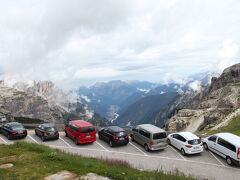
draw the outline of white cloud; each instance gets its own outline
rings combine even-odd
[[[136,79],[140,80],[161,81],[167,83],[172,80],[182,84],[188,75],[208,70],[221,70],[234,63],[240,62],[239,56],[240,32],[239,18],[240,0],[214,0],[210,1],[204,0],[184,0],[180,1],[172,0],[95,0],[74,0],[70,2],[66,0],[36,1],[25,0],[20,2],[16,0],[10,1],[0,1],[0,70],[3,78],[25,80],[51,80],[64,88],[74,87],[85,84],[115,79],[131,80]]]
[[[201,82],[197,80],[194,81],[189,84],[189,88],[195,91],[199,92],[201,89]]]

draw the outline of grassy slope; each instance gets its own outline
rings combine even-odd
[[[213,134],[221,132],[229,132],[240,136],[240,116],[236,116],[238,117],[233,118],[226,127],[223,127],[217,130],[213,130],[207,131],[207,134]]]
[[[62,170],[68,170],[79,175],[83,175],[91,172],[95,173],[115,179],[164,179],[168,180],[183,179],[194,179],[192,178],[182,176],[184,175],[174,174],[165,174],[161,172],[153,172],[141,171],[131,168],[127,163],[118,161],[109,161],[98,160],[93,158],[89,158],[68,154],[58,150],[50,149],[49,147],[35,144],[31,144],[23,142],[19,142],[12,145],[0,145],[0,164],[9,163],[13,163],[15,167],[8,169],[0,169],[0,179],[41,179],[46,176],[50,174],[58,172]],[[7,157],[10,156],[16,156],[13,158],[8,158],[2,159],[3,157]]]

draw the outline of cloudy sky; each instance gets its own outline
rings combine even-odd
[[[146,80],[156,82],[178,81],[185,77],[196,73],[208,71],[221,71],[226,67],[240,61],[240,0],[126,0],[10,0],[0,0],[0,71],[2,79],[27,80],[50,80],[63,87],[74,87],[82,85],[88,85],[98,81],[104,81],[116,79],[129,80]]]

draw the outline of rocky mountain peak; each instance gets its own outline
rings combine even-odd
[[[213,91],[225,86],[229,84],[233,84],[240,83],[240,63],[239,63],[225,69],[218,79],[217,77],[213,77],[211,81],[210,91]]]

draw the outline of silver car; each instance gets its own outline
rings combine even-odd
[[[144,147],[146,151],[153,150],[151,151],[165,149],[167,146],[166,139],[167,141],[167,136],[166,132],[162,129],[151,124],[141,124],[143,125],[139,125],[132,129],[131,136],[132,141],[135,141],[143,146],[145,146]]]

